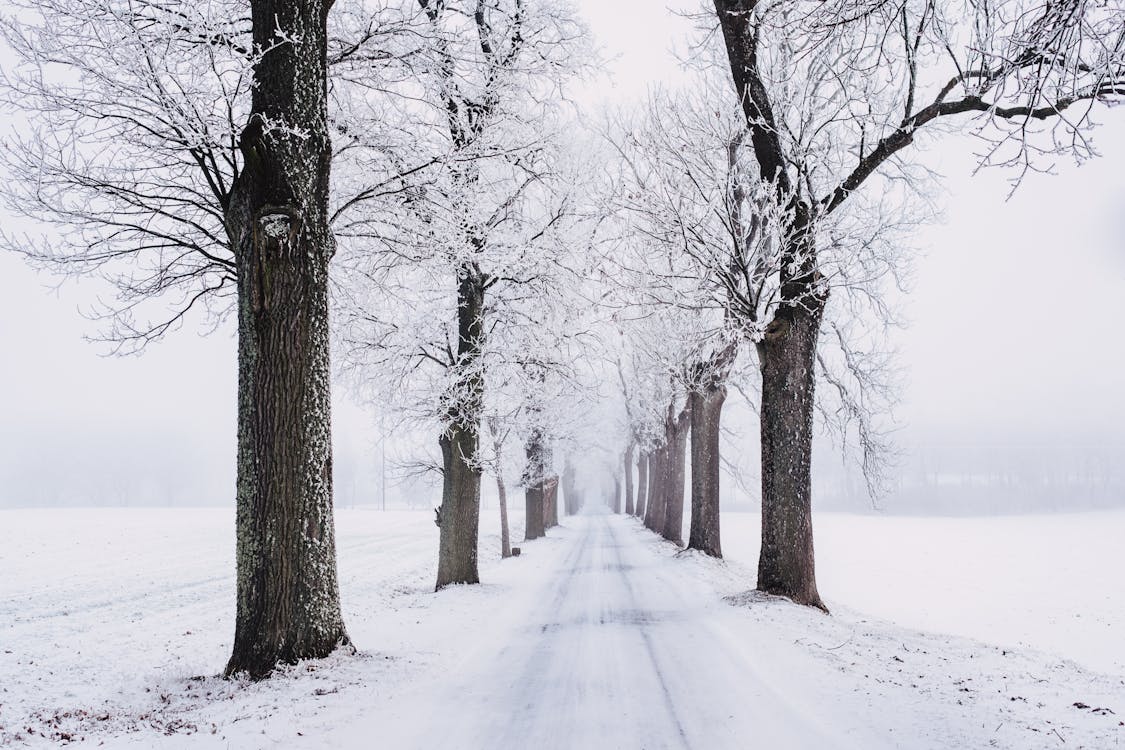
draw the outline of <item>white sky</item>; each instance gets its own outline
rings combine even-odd
[[[971,177],[972,161],[961,152],[964,143],[940,144],[926,158],[947,175],[944,223],[924,228],[918,242],[929,254],[917,264],[916,285],[907,307],[913,325],[899,336],[910,383],[899,418],[908,424],[903,440],[1112,442],[1125,445],[1125,391],[1120,387],[1125,360],[1119,329],[1125,313],[1125,112],[1103,113],[1104,127],[1095,135],[1105,157],[1079,168],[1063,163],[1057,176],[1032,176],[1009,202],[1005,176],[997,171]],[[0,506],[69,496],[81,488],[97,495],[118,492],[137,502],[137,489],[122,490],[121,475],[145,475],[148,497],[188,490],[210,504],[227,502],[233,495],[235,368],[233,325],[205,339],[185,329],[140,357],[108,358],[81,337],[94,329],[76,310],[90,299],[96,285],[67,283],[58,294],[48,288],[56,280],[30,271],[18,258],[0,255]],[[608,60],[609,79],[594,80],[580,99],[626,99],[653,83],[678,76],[671,48],[690,24],[653,0],[581,0],[580,5]],[[374,435],[362,411],[340,398],[335,417],[337,465],[353,475],[338,491],[373,498]],[[680,2],[680,9],[695,9],[695,2]]]

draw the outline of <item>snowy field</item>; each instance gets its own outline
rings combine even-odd
[[[1125,512],[979,519],[918,519],[821,514],[816,518],[820,590],[833,610],[831,617],[746,592],[752,586],[758,516],[724,515],[725,563],[681,553],[627,519],[593,511],[571,519],[510,561],[499,562],[494,508],[485,510],[481,585],[432,593],[437,537],[431,513],[342,510],[337,517],[344,617],[359,651],[300,665],[263,684],[220,681],[233,629],[233,512],[228,510],[70,509],[0,511],[0,745],[54,746],[68,741],[108,747],[745,748],[1113,748],[1125,743],[1125,597],[1117,580],[1125,566]]]

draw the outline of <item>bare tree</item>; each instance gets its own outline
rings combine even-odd
[[[329,210],[331,148],[328,115],[328,66],[361,57],[385,61],[388,57],[372,46],[381,40],[352,8],[344,36],[328,40],[328,2],[270,2],[158,3],[145,0],[81,0],[38,3],[3,21],[2,32],[22,63],[4,78],[4,96],[26,115],[22,135],[3,151],[4,195],[15,210],[51,225],[42,243],[5,235],[3,242],[35,263],[69,275],[100,274],[116,288],[118,299],[96,311],[106,324],[101,335],[119,351],[135,351],[158,339],[202,306],[214,324],[236,308],[239,334],[238,473],[237,491],[238,597],[235,642],[227,672],[266,676],[277,663],[324,655],[347,639],[339,607],[332,508],[328,333],[328,265],[335,249]]]
[[[1125,91],[1125,10],[1120,3],[1025,1],[998,4],[966,2],[937,3],[932,0],[807,2],[715,0],[714,5],[739,105],[744,116],[758,184],[766,187],[780,216],[776,281],[778,300],[755,342],[761,375],[762,545],[757,578],[759,589],[824,608],[816,587],[811,512],[811,447],[818,343],[829,297],[825,260],[834,242],[829,226],[847,224],[846,214],[865,201],[862,187],[888,178],[911,177],[910,147],[924,134],[948,127],[973,132],[988,145],[983,161],[1025,170],[1038,168],[1055,154],[1092,155],[1087,133],[1097,102],[1117,102]]]
[[[494,473],[496,478],[501,527],[501,559],[506,559],[512,555],[510,539],[506,484],[504,479],[503,462],[504,446],[509,429],[501,426],[499,418],[492,415],[489,419],[489,425],[493,438],[493,447],[495,464]]]
[[[21,8],[0,23],[0,31],[20,62],[3,76],[3,97],[26,121],[0,153],[5,176],[3,195],[10,209],[50,226],[41,241],[0,233],[2,245],[27,257],[35,265],[72,276],[101,275],[114,287],[118,299],[92,311],[104,324],[99,335],[118,351],[135,351],[174,328],[193,310],[202,309],[217,319],[228,311],[234,299],[237,271],[226,215],[234,183],[242,169],[237,137],[248,115],[254,64],[265,51],[252,47],[248,7],[236,1],[196,7],[190,4],[113,0],[48,1]]]
[[[505,356],[489,342],[509,322],[506,311],[536,293],[569,210],[554,189],[560,158],[557,116],[560,89],[581,61],[582,32],[566,7],[555,3],[526,3],[521,0],[418,0],[429,51],[412,116],[417,145],[435,165],[415,171],[397,190],[399,224],[389,225],[384,215],[359,212],[349,224],[355,247],[349,259],[344,344],[351,369],[382,395],[390,382],[401,396],[396,405],[411,421],[438,426],[443,481],[437,586],[478,582],[477,553],[481,466],[479,432],[488,392],[489,360]]]

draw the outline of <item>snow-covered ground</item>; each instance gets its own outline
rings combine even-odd
[[[233,512],[225,510],[88,509],[0,511],[0,744],[51,746],[70,739],[109,747],[788,748],[1075,748],[1114,748],[1125,739],[1124,602],[1117,579],[1125,566],[1125,513],[982,519],[906,519],[820,514],[817,518],[819,577],[832,617],[751,594],[758,516],[724,515],[725,563],[678,552],[631,520],[593,511],[568,520],[548,538],[524,545],[522,557],[499,562],[494,509],[485,510],[481,585],[432,593],[437,535],[430,512],[339,511],[339,551],[345,619],[360,652],[299,665],[262,684],[218,680],[233,630]]]
[[[1125,511],[970,518],[922,518],[824,513],[815,518],[818,584],[822,594],[834,609],[846,608],[927,632],[956,634],[1000,645],[1033,648],[1065,657],[1093,670],[1125,675],[1125,585],[1119,578],[1125,570]],[[723,517],[724,556],[755,568],[758,554],[760,515],[728,512]]]

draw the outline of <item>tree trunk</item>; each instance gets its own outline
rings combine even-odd
[[[450,424],[439,440],[443,456],[443,492],[441,509],[438,574],[435,591],[451,584],[479,584],[478,553],[481,478],[478,457],[483,391],[483,378],[478,366],[484,333],[484,277],[473,264],[464,264],[458,271],[458,354],[453,389],[457,394],[455,411],[450,415]]]
[[[624,511],[626,515],[634,515],[635,510],[634,501],[633,470],[634,444],[630,443],[626,451],[624,459],[625,495],[625,504]]]
[[[543,483],[537,482],[525,488],[525,542],[545,536],[545,501]]]
[[[645,515],[648,495],[648,472],[649,454],[643,451],[637,456],[638,486],[635,511],[636,516],[643,519]]]
[[[322,0],[280,1],[256,0],[252,4],[253,39],[260,48],[270,47],[276,28],[302,40],[302,45],[283,45],[266,54],[256,63],[251,118],[239,142],[246,162],[232,193],[227,220],[238,263],[238,310],[237,610],[233,650],[224,674],[248,673],[253,679],[267,677],[278,664],[325,656],[348,639],[341,616],[336,563],[331,464],[328,267],[335,248],[327,217],[331,151],[326,112],[326,5]],[[263,128],[263,122],[282,122],[291,128]]]
[[[779,306],[757,346],[762,377],[761,434],[762,464],[762,538],[758,586],[763,591],[788,597],[797,602],[825,608],[816,589],[811,516],[811,451],[816,349],[821,317],[828,295],[819,267],[812,227],[813,208],[801,199],[788,170],[791,161],[783,146],[768,89],[759,68],[757,16],[744,0],[713,0],[724,39],[736,92],[741,103],[761,179],[776,186],[777,201],[793,210],[787,223],[778,270],[780,285]]]
[[[726,386],[719,385],[690,393],[691,427],[691,499],[692,509],[688,547],[715,557],[722,557],[720,534],[720,443],[721,414],[726,395]]]
[[[544,481],[544,498],[546,510],[545,521],[545,528],[557,527],[559,524],[558,500],[559,482],[559,477],[553,476]]]
[[[690,415],[690,399],[688,404],[677,418],[670,423],[667,472],[668,484],[665,493],[665,502],[663,524],[660,530],[664,538],[679,545],[683,544],[682,534],[686,465],[686,455]]]
[[[502,477],[498,470],[496,478],[500,510],[501,534],[501,544],[502,560],[511,556],[511,550],[509,526],[506,488]]]
[[[622,513],[622,482],[620,474],[614,474],[614,488],[613,513],[618,514]]]
[[[667,446],[665,445],[652,452],[649,458],[649,495],[644,522],[646,527],[658,534],[663,524],[665,496],[668,482],[667,471]]]
[[[788,597],[796,602],[825,609],[816,587],[811,509],[811,460],[816,348],[823,305],[821,301],[812,311],[802,305],[783,308],[758,346],[762,386],[760,423],[762,459],[762,539],[758,573],[758,588],[764,592]]]
[[[646,463],[647,473],[647,490],[646,505],[642,517],[642,522],[646,527],[651,528],[652,507],[656,504],[656,499],[659,493],[659,481],[658,477],[659,459],[659,448],[649,452]]]
[[[533,429],[526,445],[526,465],[524,474],[525,496],[525,542],[545,536],[547,512],[547,499],[545,491],[544,462],[542,435],[538,429]]]
[[[492,417],[488,421],[493,438],[493,447],[495,459],[495,477],[497,486],[501,528],[501,546],[502,560],[511,556],[510,532],[508,513],[506,488],[503,473],[504,437],[507,433],[501,431],[498,418]]]

